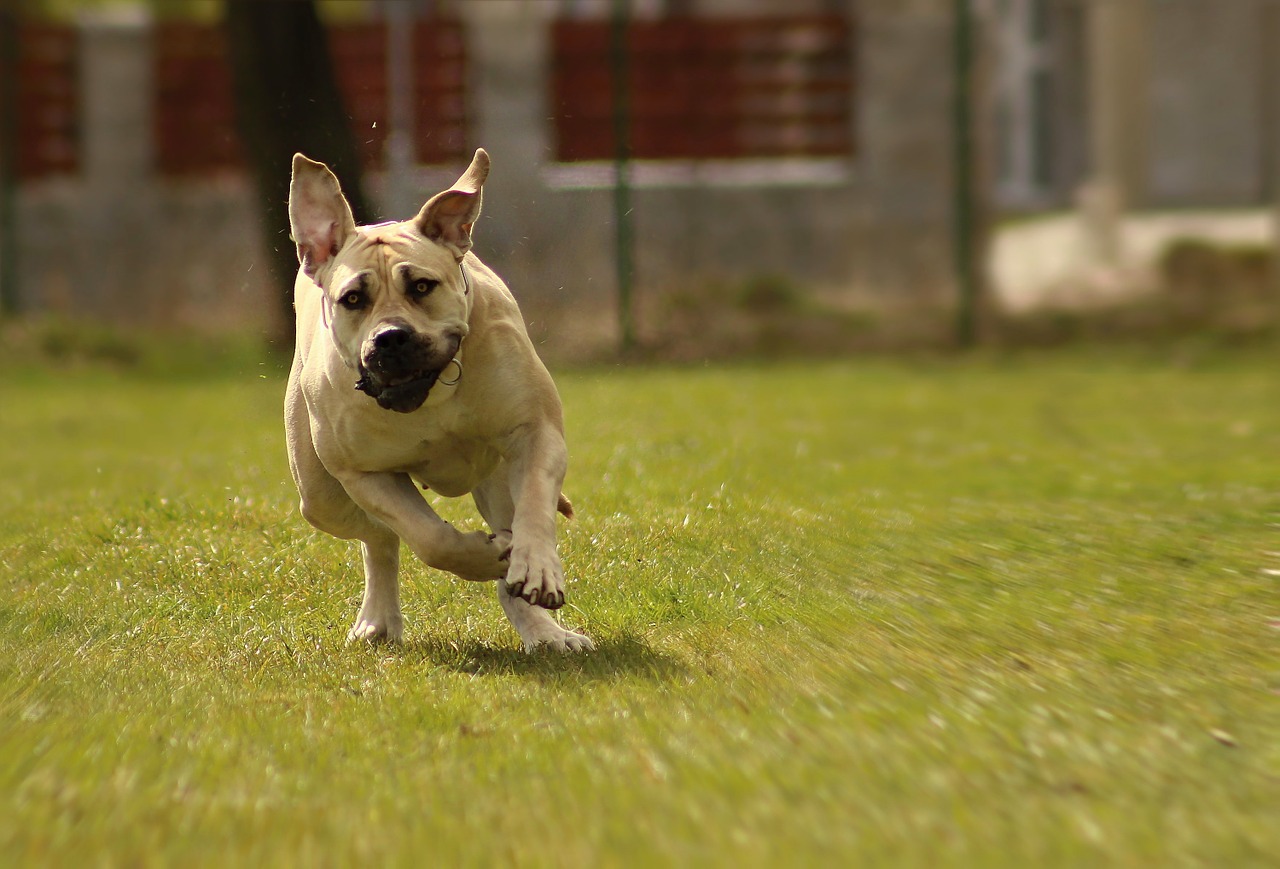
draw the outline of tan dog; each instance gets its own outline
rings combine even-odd
[[[399,641],[403,630],[397,577],[401,539],[426,564],[473,581],[497,581],[499,602],[529,651],[540,645],[577,652],[594,648],[589,637],[563,629],[548,612],[564,604],[563,572],[556,547],[556,512],[572,513],[561,492],[567,457],[559,396],[529,339],[517,304],[503,282],[469,251],[489,166],[488,155],[481,149],[454,187],[431,198],[413,220],[357,228],[335,176],[324,165],[295,154],[289,204],[290,225],[301,265],[295,286],[297,345],[285,401],[285,420],[290,462],[305,519],[326,533],[361,542],[366,580],[363,603],[347,639]],[[435,513],[414,483],[450,498],[470,493],[492,532],[459,532]]]

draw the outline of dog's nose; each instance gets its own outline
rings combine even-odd
[[[393,351],[402,348],[409,343],[412,337],[411,331],[405,328],[393,327],[379,332],[374,338],[374,348],[379,351]]]

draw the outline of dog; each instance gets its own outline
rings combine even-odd
[[[311,525],[338,538],[360,541],[365,577],[363,600],[347,641],[401,641],[403,631],[398,579],[401,540],[425,564],[474,582],[496,582],[499,603],[529,652],[539,647],[578,653],[595,648],[588,636],[563,628],[550,613],[565,603],[564,575],[556,544],[557,512],[572,518],[572,507],[561,491],[567,463],[561,402],[555,384],[530,342],[518,305],[504,282],[472,253],[472,232],[480,211],[491,160],[482,148],[453,187],[430,198],[412,220],[357,227],[336,176],[323,164],[295,154],[287,210],[300,265],[295,284],[296,346],[285,398],[285,429],[292,476],[299,490],[301,514]],[[461,532],[437,515],[417,486],[449,498],[470,494],[490,531]]]

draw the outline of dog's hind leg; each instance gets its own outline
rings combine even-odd
[[[531,652],[541,646],[564,652],[590,651],[595,647],[590,637],[563,628],[548,609],[529,603],[511,593],[505,581],[496,582],[499,604],[520,636],[526,652]],[[505,465],[472,492],[478,509],[493,533],[509,535],[515,512],[514,504],[505,472]]]

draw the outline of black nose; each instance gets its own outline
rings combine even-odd
[[[391,328],[377,334],[374,339],[374,348],[379,351],[392,351],[402,349],[409,343],[412,337],[410,330],[402,328]]]

